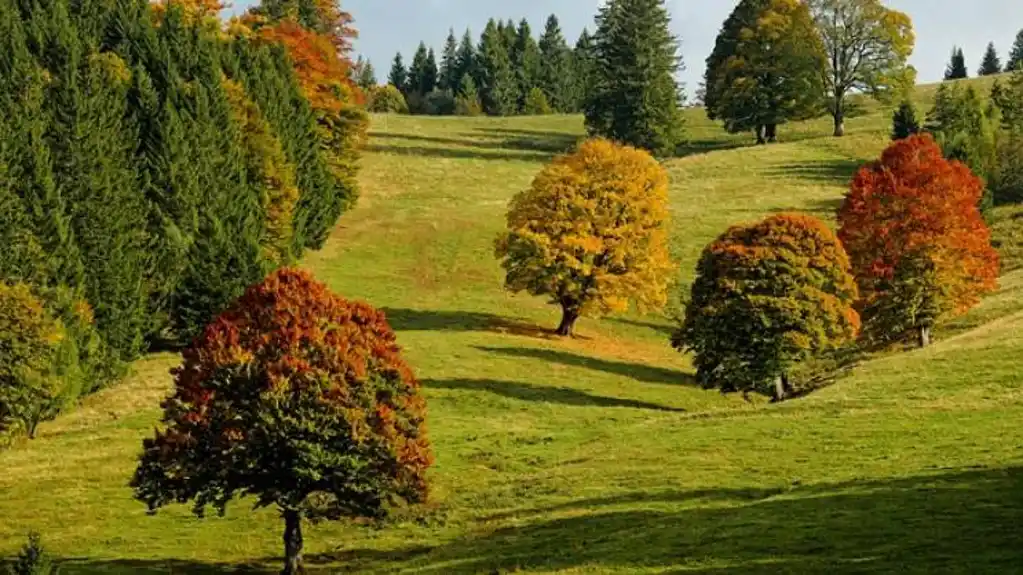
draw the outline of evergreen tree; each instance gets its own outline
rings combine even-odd
[[[513,51],[518,37],[516,25],[513,20],[509,18],[503,25],[501,29],[503,39],[506,50],[509,54]]]
[[[470,30],[466,29],[458,48],[454,75],[458,80],[458,85],[453,89],[457,93],[462,93],[464,90],[463,80],[468,77],[473,79],[474,87],[480,82],[480,74],[477,65],[477,57],[475,44]]]
[[[522,19],[516,32],[516,39],[510,54],[511,65],[516,75],[517,92],[516,96],[518,112],[523,110],[529,93],[539,83],[540,69],[540,52],[536,41],[533,37],[529,23],[526,19]]]
[[[572,80],[572,96],[573,104],[571,112],[583,111],[586,98],[594,91],[597,61],[596,48],[593,37],[585,27],[577,41],[572,54],[572,63],[573,69]]]
[[[449,29],[449,34],[446,40],[439,70],[438,83],[440,89],[456,92],[461,75],[458,69],[458,43],[454,33],[453,29]]]
[[[407,94],[408,90],[408,80],[409,76],[403,61],[400,51],[394,58],[388,78],[388,83],[399,89],[403,94]]]
[[[482,112],[482,106],[475,82],[470,74],[465,74],[460,82],[460,93],[455,99],[455,114],[463,116],[479,116]]]
[[[492,19],[487,25],[482,35],[478,52],[478,63],[481,79],[481,101],[485,112],[490,115],[501,116],[513,114],[516,110],[516,86],[515,77],[505,45],[503,33],[496,22]]]
[[[908,99],[902,102],[900,106],[893,115],[893,128],[891,136],[891,140],[897,140],[904,139],[916,134],[920,133],[921,129],[917,116],[916,110],[911,100]]]
[[[572,67],[572,54],[562,34],[559,22],[556,16],[552,14],[547,20],[544,32],[539,41],[538,48],[540,52],[540,66],[538,83],[544,94],[554,110],[562,113],[574,111],[574,104],[572,93],[572,85],[574,78]]]
[[[993,42],[988,44],[980,69],[977,74],[981,76],[994,75],[1002,73],[1002,66]]]
[[[681,107],[684,97],[674,77],[681,67],[677,39],[670,33],[670,19],[664,0],[609,0],[602,7],[597,18],[598,28],[595,38],[597,61],[593,91],[587,97],[585,113],[586,126],[590,134],[604,137],[663,155],[671,155],[686,136]]]
[[[425,43],[420,42],[408,72],[407,90],[409,95],[417,95],[421,96],[427,93],[426,86],[429,77],[428,66],[428,61],[429,53]]]
[[[963,79],[969,77],[964,54],[961,48],[955,47],[952,52],[951,58],[944,75],[945,80],[950,80]]]
[[[369,60],[363,60],[361,56],[355,68],[356,76],[355,80],[358,86],[364,90],[369,90],[377,86],[378,84],[373,65]]]
[[[421,87],[424,94],[429,94],[437,87],[438,77],[439,77],[438,66],[434,50],[430,47],[428,53],[424,70],[424,74],[421,83]]]
[[[1016,37],[1007,62],[1006,63],[1006,71],[1009,72],[1021,69],[1023,69],[1023,30],[1020,30]]]

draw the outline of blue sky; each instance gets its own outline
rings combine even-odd
[[[400,49],[408,62],[421,39],[439,50],[452,26],[459,38],[467,26],[477,38],[490,17],[519,20],[524,17],[529,20],[535,35],[539,34],[548,15],[557,13],[566,36],[572,45],[585,25],[592,29],[593,18],[600,0],[342,0],[342,6],[353,14],[361,36],[355,49],[373,62],[379,81],[384,81],[394,55]],[[953,45],[963,46],[971,76],[975,73],[988,42],[994,40],[1003,61],[1017,33],[1023,26],[1023,0],[888,0],[887,6],[906,12],[912,17],[917,35],[916,49],[911,62],[918,69],[920,82],[940,80]],[[683,55],[687,69],[681,74],[689,95],[693,94],[703,73],[703,62],[713,48],[714,40],[722,22],[736,4],[737,0],[669,0],[673,32],[681,38]],[[239,10],[251,2],[239,1],[234,10]]]

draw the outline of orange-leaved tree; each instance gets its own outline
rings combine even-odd
[[[212,322],[184,353],[183,365],[174,370],[175,388],[163,404],[163,429],[142,444],[144,449],[132,482],[135,496],[153,510],[168,504],[193,501],[195,514],[201,517],[208,506],[222,513],[234,497],[252,496],[258,507],[275,505],[284,515],[285,574],[301,572],[302,520],[381,516],[395,501],[422,502],[428,494],[425,473],[433,459],[424,424],[426,406],[417,380],[403,358],[383,314],[367,304],[345,301],[305,272],[286,268],[271,274]]]
[[[977,208],[985,184],[962,163],[945,159],[939,146],[928,133],[897,141],[884,151],[880,160],[864,166],[855,177],[839,211],[839,236],[849,254],[859,286],[861,300],[858,305],[864,320],[865,335],[875,342],[895,341],[915,332],[922,346],[929,344],[931,328],[944,317],[963,313],[978,302],[981,295],[996,289],[1000,259],[990,243],[990,232]]]
[[[506,289],[549,297],[552,303],[561,306],[563,314],[557,334],[571,335],[576,319],[588,313],[605,313],[626,310],[631,302],[641,309],[662,307],[666,301],[666,292],[672,266],[666,244],[668,215],[667,202],[668,177],[664,168],[647,152],[598,138],[582,142],[574,153],[560,156],[542,170],[530,187],[513,198],[507,216],[507,231],[496,241],[496,254],[506,272]]]
[[[753,224],[732,227],[706,247],[698,264],[696,277],[685,305],[685,319],[671,339],[674,348],[693,352],[698,378],[704,387],[720,389],[724,392],[751,391],[773,395],[776,400],[784,399],[791,389],[788,378],[791,368],[800,362],[854,340],[860,325],[859,316],[853,308],[857,292],[847,255],[833,232],[821,220],[802,214],[779,214]]]

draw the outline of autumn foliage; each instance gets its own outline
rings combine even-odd
[[[858,305],[864,317],[866,334],[879,341],[895,340],[913,332],[918,333],[924,346],[928,342],[930,328],[944,317],[963,313],[977,303],[981,295],[996,289],[999,264],[998,254],[990,245],[990,233],[977,207],[985,185],[963,163],[944,159],[940,148],[931,136],[924,134],[894,142],[883,154],[880,160],[863,167],[855,177],[839,213],[839,236],[848,251],[859,286],[861,300]]]
[[[686,307],[684,323],[671,339],[674,348],[693,352],[699,380],[706,388],[718,388],[725,392],[750,391],[772,394],[781,400],[790,389],[787,376],[794,365],[824,351],[838,347],[854,339],[860,324],[858,315],[852,308],[857,292],[847,255],[832,231],[819,219],[799,214],[780,214],[751,225],[733,226],[704,250]]]
[[[663,167],[646,152],[602,139],[592,139],[582,143],[574,153],[558,157],[537,176],[530,188],[513,197],[507,216],[507,231],[496,242],[496,254],[506,272],[506,289],[550,298],[550,302],[561,306],[564,314],[558,334],[569,335],[579,315],[624,311],[632,301],[640,308],[658,308],[664,305],[671,265],[666,243],[668,177]]]
[[[176,388],[163,403],[163,428],[147,441],[132,483],[136,497],[154,510],[169,503],[193,501],[197,516],[209,505],[222,513],[232,497],[253,496],[259,506],[277,505],[286,518],[286,557],[292,569],[300,562],[302,518],[375,517],[385,513],[393,499],[419,503],[427,497],[426,471],[433,460],[424,425],[425,403],[413,372],[402,359],[394,335],[383,314],[366,304],[346,301],[304,272],[285,268],[250,289],[232,307],[215,319],[184,354],[183,364],[173,371]]]

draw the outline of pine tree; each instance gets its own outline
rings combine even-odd
[[[424,42],[420,42],[411,64],[409,68],[407,86],[408,95],[417,95],[421,96],[428,92],[425,87],[429,74],[427,70],[428,64],[428,50]]]
[[[998,56],[997,51],[993,42],[988,44],[980,69],[979,68],[978,74],[980,76],[995,75],[1002,72],[1002,68],[1000,60]]]
[[[917,115],[915,107],[910,99],[902,102],[900,106],[893,115],[893,128],[891,136],[891,140],[897,140],[904,139],[921,132],[921,127]]]
[[[479,50],[478,62],[481,79],[481,102],[486,113],[490,115],[501,116],[513,114],[516,110],[516,86],[514,73],[511,67],[502,32],[495,21],[491,19],[482,35]]]
[[[571,112],[583,111],[586,98],[593,92],[595,85],[595,79],[597,62],[596,49],[593,37],[585,27],[577,41],[572,54],[572,65],[573,69],[572,78],[572,96],[573,104]]]
[[[522,19],[516,32],[516,40],[510,54],[511,65],[516,75],[517,93],[517,109],[521,112],[524,108],[527,97],[532,88],[538,85],[540,73],[540,52],[536,41],[533,37],[529,23],[526,19]]]
[[[476,47],[472,35],[471,30],[466,29],[459,45],[456,59],[455,76],[458,81],[458,85],[454,89],[455,93],[462,93],[464,90],[463,79],[467,77],[472,78],[474,83],[474,88],[480,81],[480,75],[477,64],[477,58]]]
[[[404,94],[408,94],[408,80],[409,76],[403,61],[400,51],[394,58],[388,78],[389,83],[397,88]]]
[[[1020,30],[1016,37],[1007,62],[1006,63],[1006,71],[1009,72],[1021,69],[1023,69],[1023,30]]]
[[[538,46],[540,53],[540,66],[538,82],[552,108],[557,112],[567,113],[573,111],[574,103],[572,95],[572,86],[574,78],[571,58],[572,54],[565,41],[557,17],[552,14],[547,20],[544,32],[539,41]]]
[[[674,77],[681,67],[677,40],[670,32],[670,19],[664,0],[609,0],[601,9],[597,18],[598,28],[595,38],[597,61],[593,91],[588,95],[585,112],[586,125],[590,135],[598,135],[663,155],[672,155],[685,136],[684,120],[681,108],[684,96]]]
[[[946,69],[944,78],[947,80],[963,79],[969,77],[964,54],[961,48],[955,47],[952,52],[951,59]]]
[[[431,47],[428,52],[421,85],[424,94],[430,94],[437,86],[438,79],[439,75],[437,62],[434,50]]]
[[[458,72],[458,43],[453,30],[454,29],[450,29],[445,45],[440,65],[438,80],[440,90],[449,90],[453,93],[457,91],[459,81],[461,76]]]
[[[510,17],[503,25],[501,29],[502,33],[503,42],[507,52],[510,54],[513,50],[518,38],[516,25]]]
[[[378,84],[374,68],[371,61],[364,59],[360,56],[353,70],[354,75],[354,79],[357,85],[364,90],[368,91],[377,86]]]

